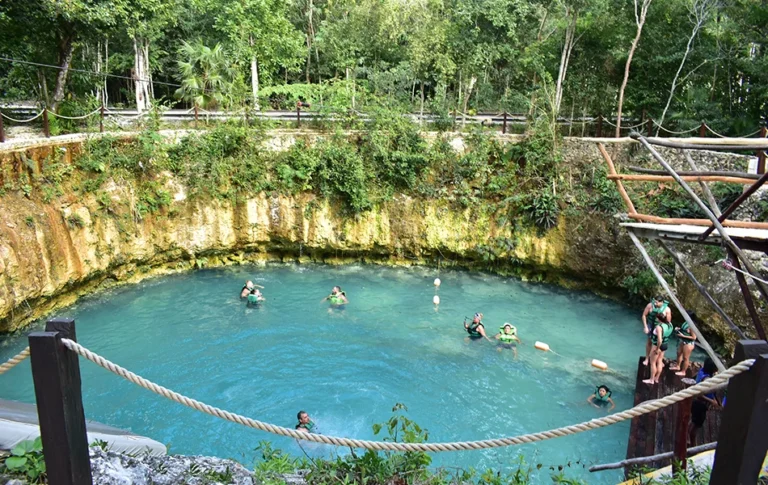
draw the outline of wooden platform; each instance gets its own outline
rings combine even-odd
[[[662,409],[656,412],[633,418],[631,422],[626,458],[643,457],[673,451],[678,410],[679,405],[673,405]],[[652,386],[646,384],[641,381],[649,378],[650,368],[642,365],[643,357],[638,360],[638,368],[635,391],[634,406],[649,400],[657,399],[673,393],[687,387],[682,383],[681,378],[668,369],[668,363],[662,375],[660,383]],[[721,413],[710,408],[703,429],[697,438],[697,444],[703,444],[717,440],[720,423]],[[645,466],[652,468],[658,468],[672,464],[670,460],[661,460]],[[695,377],[701,364],[695,362],[688,371],[688,377]],[[629,470],[624,470],[627,476]]]
[[[639,237],[650,239],[661,239],[711,245],[721,245],[722,241],[719,234],[716,230],[711,233],[705,241],[698,241],[699,237],[709,226],[703,226],[679,224],[631,223],[621,223],[621,226],[631,230]],[[764,251],[768,248],[768,229],[759,229],[726,227],[726,231],[729,237],[740,247],[753,250]]]

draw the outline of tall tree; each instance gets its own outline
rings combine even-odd
[[[635,37],[630,48],[625,66],[624,77],[619,92],[619,98],[617,112],[617,119],[615,135],[618,139],[620,136],[621,120],[625,89],[628,81],[631,62],[635,51],[639,42],[646,19],[648,10],[652,0],[640,0],[640,5],[637,0],[633,0],[634,4],[635,23],[637,28]]]

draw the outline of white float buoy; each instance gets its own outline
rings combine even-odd
[[[535,348],[542,351],[550,351],[550,346],[547,344],[542,342],[536,341],[534,345]]]
[[[605,371],[606,370],[608,369],[608,365],[604,362],[596,359],[592,359],[591,364],[592,366]]]
[[[433,302],[435,305],[439,305],[440,301],[440,299],[438,295],[435,295],[433,298]]]
[[[434,281],[434,286],[439,287],[441,284],[441,280],[438,278],[437,277]]]

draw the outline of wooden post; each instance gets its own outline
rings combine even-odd
[[[38,415],[44,455],[49,483],[53,485],[83,485],[92,483],[85,419],[82,401],[79,363],[77,354],[70,351],[62,344],[61,338],[75,339],[74,319],[52,319],[47,322],[46,332],[36,332],[29,335],[30,352]]]
[[[743,274],[738,271],[733,271],[736,275],[744,301],[754,325],[757,334],[761,339],[766,340],[766,335],[755,307],[754,301],[747,282]],[[728,247],[728,254],[735,269],[742,269],[739,261],[735,254]]]
[[[297,120],[297,128],[300,128],[301,119],[300,117],[300,113],[301,101],[298,101],[296,106]]]
[[[104,133],[104,125],[105,109],[103,101],[102,102],[100,108],[100,112],[99,129],[100,133]]]
[[[765,426],[768,421],[768,345],[765,341],[743,340],[737,343],[734,358],[734,363],[751,358],[757,359],[751,369],[732,378],[728,386],[728,402],[722,414],[720,432],[709,485],[753,485],[757,483],[759,474],[768,449],[768,431]]]
[[[758,150],[757,153],[758,162],[757,171],[760,175],[766,173],[766,154],[765,150]],[[767,133],[767,129],[764,123],[760,130],[760,138],[766,138]]]
[[[703,138],[706,137],[706,129],[707,127],[705,122],[703,122],[700,124],[699,131],[699,137]]]
[[[725,211],[720,214],[718,221],[722,223],[748,198],[764,184],[768,181],[768,174],[763,174],[760,179],[754,182],[752,186],[748,187]],[[710,226],[699,238],[700,242],[704,240],[709,236],[709,234],[715,230],[715,226]]]
[[[503,114],[503,121],[502,130],[502,134],[506,134],[507,128],[507,114],[506,110]],[[0,129],[2,125],[0,123]]]
[[[597,124],[597,131],[596,135],[598,138],[602,137],[602,124],[603,120],[602,115],[598,115]]]
[[[646,123],[646,129],[647,135],[648,137],[652,136],[653,123],[652,119],[649,118]]]
[[[198,119],[199,111],[197,103],[195,103],[194,106],[194,128],[197,129],[198,127]]]
[[[621,180],[616,179],[615,182],[622,198],[630,214],[636,214],[636,210],[621,181]],[[608,166],[609,171],[609,175],[617,175],[617,172],[610,156],[602,143],[598,143],[598,148],[600,152],[605,160]]]
[[[688,429],[691,413],[692,397],[682,401],[677,404],[678,410],[677,419],[674,438],[675,439],[674,448],[674,452],[673,467],[675,472],[687,469],[687,451]]]
[[[5,135],[3,121],[2,113],[0,113],[0,143],[4,143],[5,141]]]
[[[44,107],[43,114],[42,113],[43,123],[43,129],[45,137],[48,138],[50,137],[50,131],[48,113],[47,107]]]

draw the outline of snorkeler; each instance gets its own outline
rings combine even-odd
[[[258,289],[254,287],[247,296],[247,304],[250,306],[257,306],[265,300],[265,299]]]
[[[642,381],[650,385],[658,383],[664,367],[664,353],[668,348],[667,343],[673,331],[673,325],[665,320],[664,315],[656,314],[659,322],[654,328],[651,336],[652,348],[650,355],[650,378]]]
[[[641,318],[644,328],[644,333],[649,336],[646,345],[646,356],[643,362],[644,367],[648,365],[652,345],[651,344],[652,337],[654,333],[655,326],[662,321],[661,318],[668,323],[671,322],[671,311],[668,306],[669,302],[665,300],[662,295],[657,295],[645,308]]]
[[[499,340],[498,350],[500,351],[505,348],[513,350],[515,357],[517,357],[517,348],[516,343],[520,344],[522,343],[518,336],[516,327],[507,322],[505,322],[503,326],[499,328],[500,332],[493,338]]]
[[[468,339],[475,340],[482,338],[485,338],[486,340],[491,341],[486,334],[482,321],[483,313],[475,313],[471,323],[467,325],[467,320],[466,316],[463,324],[465,329],[469,335]]]
[[[340,286],[334,286],[332,290],[331,294],[322,299],[321,302],[329,300],[332,306],[340,306],[349,303],[345,292],[341,290]]]
[[[302,410],[297,413],[298,424],[295,427],[296,430],[302,431],[308,433],[312,433],[315,426],[315,424],[310,418],[306,412]]]
[[[611,397],[612,393],[608,387],[604,385],[599,385],[596,389],[593,395],[590,395],[586,401],[596,408],[604,407],[610,405],[609,412],[615,408],[615,404]]]

